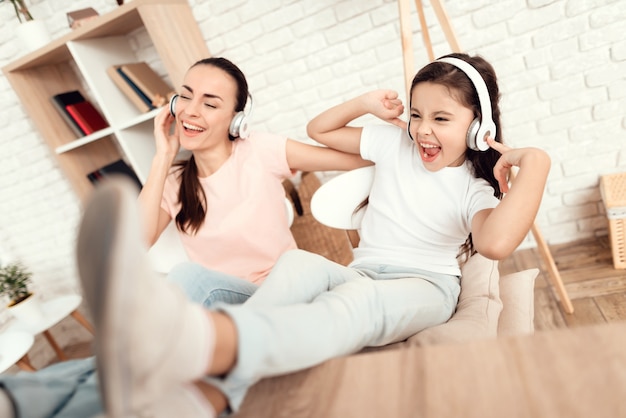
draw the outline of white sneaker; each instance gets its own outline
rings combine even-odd
[[[152,271],[140,227],[137,202],[137,189],[126,179],[110,178],[97,187],[87,204],[80,226],[77,243],[77,255],[78,269],[84,292],[96,328],[95,347],[102,398],[107,417],[129,417],[151,405],[173,388],[203,376],[209,365],[214,346],[214,334],[213,325],[201,307],[188,301],[180,289]]]

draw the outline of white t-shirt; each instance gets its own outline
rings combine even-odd
[[[286,137],[253,131],[246,140],[236,139],[233,144],[233,152],[227,161],[212,175],[199,179],[207,199],[207,212],[205,221],[194,236],[179,232],[184,247],[190,259],[210,269],[219,271],[260,284],[265,278],[281,254],[290,249],[296,249],[296,244],[289,228],[285,203],[285,194],[282,181],[293,174],[288,165],[286,157]],[[180,171],[172,171],[166,181],[161,207],[174,219],[180,210],[178,199]]]
[[[440,273],[460,276],[460,269],[456,258],[460,247],[466,240],[471,231],[471,220],[478,211],[496,206],[500,202],[494,195],[494,190],[486,180],[474,177],[468,162],[458,167],[447,167],[434,173],[425,169],[417,149],[404,130],[392,125],[364,126],[361,138],[361,156],[376,163],[375,176],[370,194],[368,206],[361,224],[359,247],[354,250],[355,259],[351,264],[371,263],[410,267]]]

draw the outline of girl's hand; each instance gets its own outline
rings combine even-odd
[[[493,149],[499,152],[501,156],[495,164],[493,169],[494,175],[499,184],[500,189],[503,193],[507,193],[509,190],[509,179],[510,169],[515,166],[517,167],[521,167],[524,157],[531,157],[532,154],[546,156],[545,160],[549,163],[549,159],[543,150],[535,148],[512,148],[494,140],[494,139],[488,136],[487,141],[488,145]]]
[[[168,106],[164,106],[154,119],[154,131],[156,146],[156,151],[157,155],[165,155],[173,159],[179,151],[180,145],[177,129],[175,123],[175,118],[170,114]],[[174,130],[173,134],[170,134],[172,124],[174,124]]]
[[[363,100],[367,108],[367,112],[385,121],[405,129],[406,129],[407,123],[399,118],[404,112],[404,107],[401,100],[398,97],[398,93],[393,90],[374,90],[363,95]]]
[[[502,154],[494,166],[493,171],[495,177],[498,182],[501,193],[507,193],[509,189],[508,185],[510,169],[514,164],[507,159],[505,155],[512,149],[503,144],[494,140],[490,135],[487,139],[488,146]]]

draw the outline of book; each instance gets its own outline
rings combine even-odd
[[[107,68],[107,73],[112,80],[116,85],[133,104],[137,107],[140,112],[144,113],[149,111],[154,108],[151,102],[143,92],[139,90],[139,88],[122,72],[119,65],[115,65]]]
[[[159,107],[166,104],[169,96],[173,93],[173,89],[145,62],[138,62],[136,63],[121,64],[120,68],[121,72],[141,91],[145,94],[153,107]]]
[[[84,133],[88,135],[109,126],[106,121],[95,107],[88,100],[80,102],[66,105],[65,109],[79,126]]]
[[[99,13],[91,7],[73,11],[66,13],[68,24],[71,29],[76,29],[82,26],[87,22],[98,17]]]
[[[142,185],[138,177],[134,171],[124,160],[120,159],[98,169],[88,174],[87,176],[90,181],[94,185],[104,180],[108,177],[114,175],[122,175],[127,176],[132,179],[139,189],[141,189]]]
[[[67,105],[73,104],[85,101],[85,99],[79,91],[75,90],[58,94],[52,96],[51,101],[61,116],[77,137],[85,136],[85,133],[81,129],[77,122],[70,116],[66,109]]]

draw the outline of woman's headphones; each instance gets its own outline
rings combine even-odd
[[[248,93],[249,105],[249,109],[248,113],[241,111],[237,112],[237,113],[232,120],[229,129],[229,134],[233,137],[239,137],[243,139],[247,138],[250,132],[249,127],[249,121],[252,113],[253,107],[253,100],[252,96]]]
[[[253,101],[252,96],[248,94],[250,104],[248,113],[241,111],[237,112],[233,118],[229,127],[229,135],[234,138],[238,137],[244,139],[248,137],[250,132],[249,127],[249,120],[252,113],[253,107]],[[171,115],[175,117],[175,108],[177,100],[180,95],[176,94],[171,97],[169,104],[169,110]]]
[[[496,126],[492,119],[492,113],[490,97],[484,80],[478,71],[470,64],[463,60],[451,57],[442,57],[435,62],[444,62],[453,65],[465,73],[472,82],[478,95],[481,115],[481,122],[476,118],[471,122],[466,135],[466,141],[468,148],[478,151],[484,151],[490,148],[485,139],[487,136],[496,137]],[[410,117],[407,126],[407,131],[409,131],[409,137],[413,139],[410,133]]]

